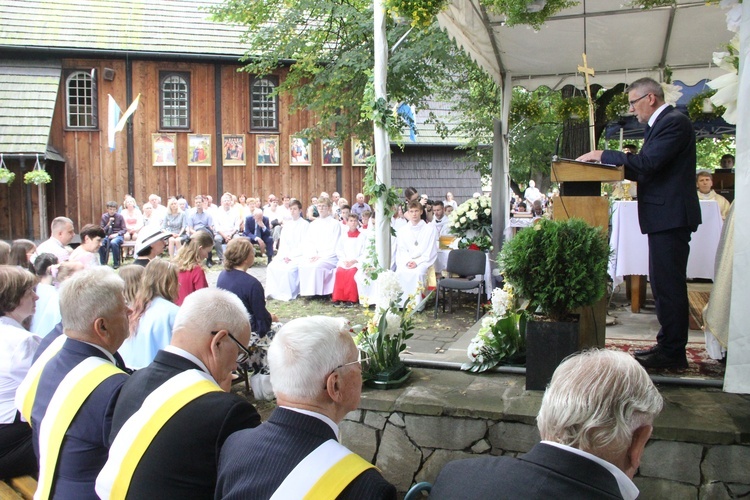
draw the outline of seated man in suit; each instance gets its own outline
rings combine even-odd
[[[486,457],[455,461],[446,465],[438,476],[430,495],[431,499],[476,499],[497,497],[499,492],[507,499],[585,498],[634,500],[640,493],[631,480],[637,471],[644,448],[652,432],[654,420],[662,408],[663,400],[647,373],[632,356],[623,352],[606,350],[591,350],[567,359],[557,368],[545,393],[537,419],[542,441],[520,458],[503,457]]]
[[[243,430],[230,436],[222,449],[219,462],[219,474],[215,498],[233,499],[304,498],[309,493],[315,498],[338,499],[396,499],[396,491],[373,466],[337,442],[338,425],[348,413],[359,407],[362,382],[361,368],[357,349],[352,339],[346,319],[314,316],[290,321],[279,330],[269,348],[268,357],[272,383],[278,405],[267,422],[255,429]]]
[[[35,362],[16,394],[16,403],[21,412],[32,424],[33,442],[40,466],[37,494],[39,498],[68,498],[97,499],[94,487],[95,479],[107,459],[108,445],[106,438],[110,431],[115,402],[122,386],[129,376],[122,370],[122,359],[115,353],[129,335],[128,322],[129,309],[124,300],[124,282],[109,267],[101,266],[79,272],[63,283],[60,290],[60,307],[64,332]]]
[[[123,388],[114,413],[110,438],[112,442],[109,458],[96,482],[96,492],[104,499],[116,491],[125,491],[127,498],[211,498],[215,487],[217,456],[226,438],[233,432],[260,425],[260,418],[252,405],[237,395],[229,393],[233,371],[249,357],[246,347],[250,339],[248,315],[240,299],[230,292],[213,288],[205,288],[192,293],[186,298],[175,319],[171,344],[159,352],[149,366],[137,371]],[[179,399],[179,405],[170,404]]]
[[[262,254],[266,254],[269,265],[273,257],[273,240],[271,227],[268,218],[263,215],[263,210],[256,208],[251,216],[246,217],[244,228],[243,235],[259,246]]]

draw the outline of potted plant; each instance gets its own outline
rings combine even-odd
[[[572,314],[575,309],[593,304],[603,296],[606,288],[607,268],[610,250],[606,237],[601,228],[589,226],[584,220],[574,218],[566,220],[540,220],[533,226],[520,231],[514,238],[506,242],[498,259],[500,267],[505,278],[521,296],[528,299],[531,307],[535,312],[526,328],[527,389],[544,389],[560,361],[577,350],[578,340],[578,324]]]
[[[15,173],[12,172],[8,169],[4,167],[0,167],[0,183],[7,184],[11,184],[15,178]]]
[[[37,185],[51,183],[51,176],[45,170],[41,169],[35,169],[24,174],[24,182],[27,184],[35,184]]]
[[[508,364],[523,363],[525,355],[525,334],[528,313],[524,310],[517,307],[515,294],[512,286],[506,282],[503,288],[496,288],[491,294],[491,310],[484,317],[480,328],[477,334],[471,341],[467,351],[470,362],[462,365],[461,369],[477,373],[491,369],[500,364]]]
[[[365,307],[365,314],[368,318],[367,324],[361,329],[355,340],[360,350],[369,360],[363,367],[363,378],[365,385],[379,389],[387,389],[399,387],[409,378],[411,371],[400,359],[400,355],[406,348],[405,341],[412,337],[413,323],[412,317],[416,304],[413,296],[409,297],[403,309],[399,308],[403,291],[393,271],[386,271],[379,274],[376,283],[379,299],[375,311],[371,312]]]

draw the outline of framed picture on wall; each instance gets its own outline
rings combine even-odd
[[[188,134],[188,166],[211,166],[212,162],[211,135],[205,134]]]
[[[279,135],[256,135],[257,164],[261,166],[279,166]]]
[[[311,159],[312,145],[309,139],[302,137],[290,136],[290,165],[311,165]]]
[[[228,166],[246,166],[246,160],[245,135],[236,135],[224,134],[222,137],[222,151],[223,165]]]
[[[343,165],[341,149],[337,141],[330,139],[321,139],[321,157],[323,166],[339,166]]]
[[[366,159],[374,154],[374,151],[372,147],[371,142],[353,138],[352,141],[352,166],[366,166]]]
[[[154,133],[152,136],[152,166],[176,166],[176,161],[175,156],[176,134],[174,133]]]

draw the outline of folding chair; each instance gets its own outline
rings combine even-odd
[[[443,312],[445,312],[445,289],[452,290],[467,291],[477,289],[477,301],[476,320],[478,321],[480,317],[481,307],[481,297],[484,292],[484,282],[483,277],[486,265],[486,257],[484,252],[474,250],[462,249],[457,249],[450,252],[448,256],[448,260],[446,270],[449,274],[454,274],[460,276],[454,278],[450,277],[444,278],[437,282],[434,317],[437,318],[438,310],[438,304],[441,288],[443,291]],[[449,309],[452,313],[452,302]]]

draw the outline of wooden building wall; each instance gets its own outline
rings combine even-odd
[[[142,205],[151,193],[159,194],[165,204],[168,197],[181,194],[190,200],[195,194],[209,194],[219,199],[220,174],[224,191],[265,198],[270,193],[299,197],[306,207],[311,197],[323,191],[338,191],[351,202],[363,184],[364,167],[351,167],[351,144],[342,145],[343,167],[322,167],[320,140],[313,142],[311,166],[290,166],[289,137],[314,123],[313,113],[302,111],[290,115],[290,97],[282,96],[279,103],[279,166],[258,166],[254,134],[250,132],[250,74],[237,71],[240,65],[199,62],[131,60],[132,96],[141,95],[138,109],[132,117],[133,133],[134,197]],[[127,128],[116,135],[116,150],[110,151],[107,144],[108,94],[112,95],[123,112],[128,108],[126,80],[127,65],[125,59],[63,59],[63,71],[49,141],[66,160],[64,167],[55,167],[53,176],[58,178],[46,188],[50,201],[48,221],[62,215],[72,218],[78,231],[83,224],[98,223],[107,201],[115,200],[120,204],[128,191]],[[152,134],[159,131],[159,73],[165,70],[190,72],[190,130],[176,133],[176,166],[152,166]],[[98,130],[67,130],[65,126],[65,69],[89,70],[96,68],[98,96]],[[7,187],[0,186],[0,237],[7,239],[26,237],[26,213],[19,213],[25,202],[27,190],[17,188],[24,183],[20,174],[6,196]],[[221,154],[221,134],[245,134],[246,166],[217,166]],[[206,134],[211,136],[212,166],[188,166],[188,134]],[[32,188],[35,239],[40,235],[36,187]],[[104,68],[115,69],[115,77],[111,82],[102,78]],[[221,127],[216,124],[216,104],[220,103]],[[216,95],[216,76],[220,79],[220,95]],[[337,169],[341,169],[341,185],[337,187]],[[286,70],[280,69],[277,75],[283,80]]]

